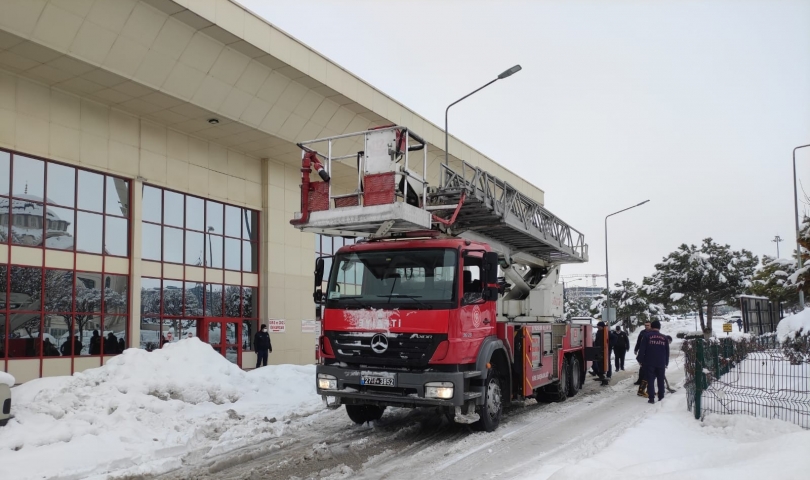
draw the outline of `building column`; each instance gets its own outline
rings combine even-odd
[[[128,348],[139,348],[140,344],[141,274],[142,230],[142,219],[143,179],[139,177],[132,180],[131,185],[130,226],[130,259],[129,292],[129,318],[130,322],[127,342]]]

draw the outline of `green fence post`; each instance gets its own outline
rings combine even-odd
[[[695,367],[694,378],[695,386],[694,390],[695,394],[694,403],[694,414],[696,419],[701,419],[701,401],[703,386],[703,379],[704,375],[703,370],[704,366],[703,349],[703,338],[695,338]]]

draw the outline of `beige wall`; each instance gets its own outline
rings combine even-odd
[[[262,240],[260,273],[261,291],[261,318],[277,318],[287,320],[286,334],[273,334],[272,363],[311,363],[314,359],[314,334],[301,334],[301,319],[314,319],[314,305],[311,298],[314,257],[314,235],[300,233],[288,223],[298,209],[300,170],[271,160],[253,158],[217,144],[175,131],[117,109],[0,70],[0,147],[130,178],[135,193],[139,193],[144,182],[232,204],[261,210]],[[132,216],[132,264],[109,258],[107,269],[122,273],[132,269],[131,292],[139,292],[141,271],[153,271],[147,263],[140,261],[140,228],[141,208],[140,195],[133,195]],[[23,247],[11,247],[11,262],[42,266],[43,260],[40,251],[31,252]],[[132,295],[130,347],[139,344],[139,295]],[[39,374],[29,360],[9,360],[9,371],[17,372],[22,381]],[[71,267],[70,253],[46,251],[45,266]],[[78,262],[83,269],[100,272],[101,264],[97,257],[79,255]],[[65,365],[51,360],[42,374],[61,372]],[[3,246],[0,252],[0,261],[8,261],[8,247]],[[244,366],[252,367],[256,358],[247,354]]]

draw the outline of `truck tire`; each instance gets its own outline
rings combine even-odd
[[[349,417],[355,424],[363,424],[367,422],[375,421],[380,419],[384,413],[385,407],[381,407],[372,405],[356,404],[345,404],[346,410]]]
[[[560,370],[560,377],[556,385],[554,385],[555,390],[554,390],[552,395],[553,401],[560,402],[565,401],[569,396],[570,370],[570,360],[568,357],[564,357],[562,368]]]
[[[501,382],[495,370],[490,368],[487,373],[484,395],[484,404],[477,409],[480,419],[472,425],[476,430],[490,432],[496,430],[499,425],[503,409]]]
[[[582,382],[583,374],[582,369],[580,363],[580,359],[576,356],[572,356],[570,359],[570,364],[568,394],[569,397],[572,397],[576,395],[580,389]]]

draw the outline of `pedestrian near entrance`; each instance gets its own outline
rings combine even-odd
[[[616,345],[614,349],[615,357],[616,372],[625,370],[625,355],[630,346],[628,334],[622,330],[621,326],[616,326],[616,334],[617,338]]]
[[[740,318],[738,318],[736,322],[738,326],[738,331],[742,331],[743,323],[742,319]]]
[[[651,323],[651,332],[646,335],[645,340],[640,347],[639,354],[639,360],[643,364],[647,374],[648,390],[648,403],[655,403],[656,391],[656,382],[658,389],[658,401],[663,400],[665,387],[665,370],[668,366],[669,358],[669,344],[665,336],[660,333],[660,322],[656,320]]]
[[[272,352],[272,346],[267,327],[267,325],[262,325],[260,331],[256,333],[254,340],[254,347],[257,357],[256,368],[260,368],[262,366],[267,366],[269,352]]]

